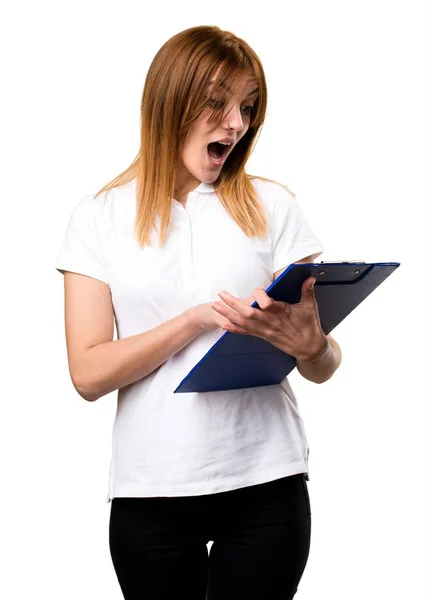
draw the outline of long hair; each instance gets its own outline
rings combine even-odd
[[[136,210],[135,235],[140,247],[150,244],[151,233],[156,224],[157,214],[160,220],[160,245],[164,246],[169,225],[172,200],[174,196],[176,174],[184,142],[192,125],[209,105],[210,99],[205,96],[205,88],[217,73],[211,94],[217,94],[220,107],[238,91],[244,75],[255,78],[258,86],[258,95],[251,113],[250,127],[227,158],[213,187],[225,209],[247,236],[265,237],[268,231],[266,213],[258,198],[251,181],[254,176],[245,173],[245,165],[252,152],[265,119],[267,102],[267,87],[262,65],[257,55],[247,43],[230,32],[221,30],[218,26],[200,26],[187,29],[173,36],[159,50],[152,61],[145,80],[140,113],[141,145],[137,156],[129,167],[100,190],[95,196],[136,179]],[[213,108],[207,123],[217,119],[218,125],[222,118],[222,109]],[[228,80],[228,88],[221,85]],[[274,181],[266,178],[258,177],[267,181]]]

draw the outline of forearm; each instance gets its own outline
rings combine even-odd
[[[330,379],[341,363],[341,350],[337,343],[328,337],[326,346],[318,356],[310,360],[301,360],[297,361],[297,368],[301,375],[310,381],[317,383],[322,383]]]
[[[82,357],[79,380],[80,384],[75,386],[80,395],[88,401],[94,401],[107,394],[137,381],[148,375],[179,351],[200,334],[202,330],[198,323],[192,316],[192,311],[187,311],[148,331],[129,337],[100,344],[88,349]]]

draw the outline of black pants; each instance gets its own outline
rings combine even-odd
[[[109,530],[110,554],[125,600],[206,600],[227,600],[289,600],[293,598],[306,565],[310,547],[311,513],[307,484],[302,473],[266,483],[215,494],[199,496],[142,498],[114,498],[111,503]],[[208,557],[208,541],[214,541]]]

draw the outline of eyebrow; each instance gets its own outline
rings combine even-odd
[[[227,89],[227,90],[231,92],[231,89],[225,83],[221,82],[220,81],[220,86]],[[251,96],[255,93],[258,92],[258,87],[253,90],[253,91],[249,93],[246,97],[247,98]],[[214,80],[209,81],[209,84],[211,84],[215,82],[216,80],[212,79]]]

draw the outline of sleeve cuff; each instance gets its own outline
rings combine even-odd
[[[323,247],[319,244],[318,244],[300,249],[296,249],[286,254],[276,258],[276,259],[273,263],[273,269],[274,273],[283,268],[288,266],[293,263],[306,257],[312,255],[320,256],[324,252]]]
[[[94,268],[94,267],[89,268],[86,266],[81,266],[74,264],[69,264],[62,262],[55,265],[56,270],[62,274],[66,271],[84,275],[99,280],[108,285],[109,285],[108,279],[105,272],[101,269]]]

